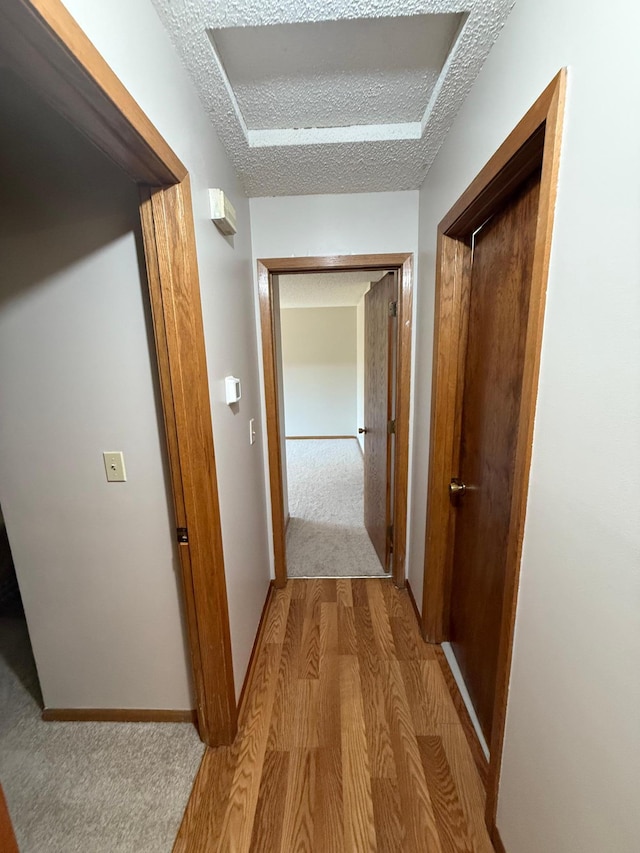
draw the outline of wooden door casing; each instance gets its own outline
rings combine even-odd
[[[188,171],[64,6],[60,0],[5,0],[0,6],[0,46],[5,66],[18,75],[126,173],[140,188],[140,211],[168,452],[176,527],[188,527],[188,542],[180,545],[183,592],[200,736],[209,747],[230,743],[236,735],[237,717],[231,650],[229,618],[215,467],[215,459],[191,196]]]
[[[396,301],[397,286],[395,273],[388,273],[373,285],[365,295],[365,348],[364,417],[366,430],[364,445],[364,523],[375,550],[385,571],[388,570],[391,546],[389,531],[391,520],[391,493],[392,437],[387,428],[393,414],[393,342],[394,336],[393,319],[389,312],[389,304]]]
[[[514,479],[515,454],[519,415],[540,180],[538,172],[476,233],[472,263],[461,427],[459,479],[467,485],[465,495],[456,502],[450,619],[451,642],[485,737],[490,742],[495,697],[496,677],[505,582],[506,554]]]
[[[455,509],[450,503],[448,491],[450,480],[459,471],[462,394],[472,262],[472,235],[503,205],[504,201],[536,171],[541,173],[532,269],[529,285],[529,305],[515,454],[514,477],[506,551],[504,595],[499,641],[494,708],[487,782],[486,821],[494,843],[499,844],[495,826],[524,527],[525,521],[546,292],[559,170],[567,76],[567,70],[562,68],[442,219],[437,230],[432,392],[422,622],[424,635],[430,642],[439,643],[449,639]]]

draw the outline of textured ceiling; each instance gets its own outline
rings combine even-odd
[[[379,280],[383,274],[379,270],[337,273],[299,274],[279,275],[280,308],[343,307],[357,306],[362,296],[369,288],[370,282]]]
[[[199,91],[203,101],[249,196],[258,196],[418,189],[513,5],[514,0],[293,0],[153,0]],[[320,62],[320,46],[326,47]],[[389,44],[389,57],[382,46]]]
[[[264,27],[221,28],[209,34],[229,80],[248,130],[317,127],[335,127],[420,121],[462,20],[462,15],[424,15],[410,17],[289,24]]]

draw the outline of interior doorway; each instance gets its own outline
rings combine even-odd
[[[211,416],[189,172],[62,4],[55,2],[34,3],[29,0],[7,0],[0,9],[0,43],[4,68],[16,74],[120,168],[137,185],[147,279],[152,309],[156,356],[161,389],[182,580],[199,733],[204,742],[212,746],[231,743],[237,730],[237,714]]]
[[[424,635],[433,642],[449,644],[448,653],[478,724],[478,736],[489,743],[486,818],[489,831],[494,831],[530,463],[545,299],[560,151],[566,72],[561,71],[439,224],[438,237],[433,374],[424,593],[422,615]]]
[[[392,531],[393,432],[390,427],[393,416],[397,327],[397,273],[374,270],[356,270],[340,273],[282,274],[274,278],[274,299],[279,308],[275,315],[279,409],[285,433],[282,472],[286,535],[288,577],[358,577],[387,575],[391,569]]]
[[[291,576],[353,576],[392,573],[397,585],[404,585],[408,459],[408,434],[411,332],[412,258],[411,254],[263,260],[258,261],[276,583],[284,586],[288,575],[287,558],[291,559]],[[292,350],[310,352],[310,339],[316,334],[320,350],[330,350],[331,327],[319,330],[319,317],[288,317],[284,308],[306,291],[308,302],[314,281],[333,272],[360,277],[361,288],[352,306],[354,396],[348,405],[350,415],[340,420],[334,393],[340,395],[338,371],[325,391],[324,405],[314,396],[312,386],[321,376],[319,364],[290,365]],[[343,509],[330,497],[342,493]],[[315,361],[330,361],[332,356],[324,352]]]

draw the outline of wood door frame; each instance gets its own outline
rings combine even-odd
[[[188,528],[188,543],[179,544],[185,610],[200,737],[212,747],[231,743],[236,734],[237,717],[208,382],[189,174],[185,167],[59,0],[5,0],[0,8],[0,45],[7,65],[138,184],[140,191],[140,212],[175,513],[176,528]]]
[[[452,564],[455,516],[447,493],[450,480],[459,465],[462,399],[472,258],[470,236],[528,176],[540,167],[541,174],[529,311],[527,323],[524,366],[515,459],[515,472],[507,548],[506,574],[499,647],[497,680],[487,785],[486,823],[490,832],[494,834],[521,556],[528,489],[546,293],[559,164],[566,85],[566,69],[562,69],[438,225],[435,306],[435,323],[427,515],[422,622],[424,637],[435,644],[448,640]]]
[[[282,588],[287,582],[284,499],[281,450],[282,426],[280,422],[278,403],[279,398],[276,366],[277,362],[273,294],[273,276],[285,273],[297,274],[352,271],[361,269],[387,271],[396,270],[398,275],[398,358],[397,365],[394,512],[394,543],[392,563],[392,576],[397,586],[404,587],[406,575],[405,569],[407,521],[409,432],[412,330],[413,270],[413,253],[279,258],[258,258],[257,267],[264,375],[265,398],[275,577],[275,586]]]

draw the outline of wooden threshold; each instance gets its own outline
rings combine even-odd
[[[43,721],[94,722],[122,722],[191,723],[197,726],[197,712],[193,710],[145,709],[127,709],[109,708],[105,709],[91,708],[45,708],[41,715]]]
[[[311,436],[285,436],[285,440],[344,440],[344,439],[348,440],[353,439],[357,440],[357,437],[353,435],[315,435]]]

